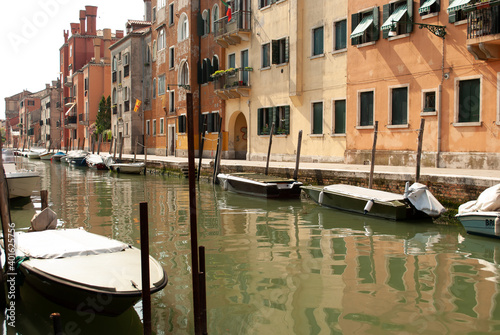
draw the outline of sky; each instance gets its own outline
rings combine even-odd
[[[0,53],[0,119],[5,119],[5,98],[17,94],[25,89],[34,92],[44,89],[45,85],[58,78],[59,74],[59,50],[64,42],[63,30],[70,30],[70,22],[79,23],[79,10],[85,10],[86,5],[97,6],[97,29],[110,28],[113,33],[117,30],[124,30],[127,19],[143,20],[144,10],[144,0],[28,0],[24,1],[0,0],[0,11],[2,15],[0,22],[0,42],[2,47]]]

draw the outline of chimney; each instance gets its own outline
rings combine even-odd
[[[152,22],[151,21],[151,0],[144,0],[144,21]]]
[[[46,88],[47,90],[50,89],[50,84],[46,84]]]
[[[71,34],[74,35],[79,33],[79,29],[80,27],[79,23],[70,23],[71,29]]]
[[[85,35],[86,29],[85,30],[86,13],[84,10],[80,10],[80,17],[79,15],[80,23],[80,33],[81,35]]]
[[[87,31],[88,35],[92,35],[95,36],[96,34],[96,27],[97,7],[95,6],[85,6],[85,9],[87,21]]]
[[[64,37],[64,43],[67,43],[68,42],[69,32],[70,31],[65,30],[63,31]]]
[[[120,39],[124,37],[124,31],[122,30],[116,30],[115,37],[118,39]]]
[[[101,39],[99,38],[95,38],[93,39],[94,49],[94,55],[95,63],[100,63],[101,59],[100,55],[101,51]]]
[[[111,40],[111,29],[107,28],[106,27],[103,31],[104,47],[104,58],[103,56],[104,61],[106,64],[110,64],[111,56],[110,58],[111,50],[110,52]]]

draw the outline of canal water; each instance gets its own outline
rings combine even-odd
[[[266,200],[229,193],[202,180],[197,186],[199,244],[206,247],[208,334],[482,334],[500,332],[499,240],[467,235],[461,226],[436,224],[431,222],[395,222],[354,215],[320,207],[308,199],[290,200]],[[30,161],[42,175],[41,189],[48,190],[50,207],[57,213],[63,227],[82,227],[89,231],[123,241],[139,247],[139,202],[148,201],[151,253],[162,265],[169,277],[169,282],[165,289],[153,296],[152,316],[153,330],[156,334],[194,334],[190,259],[189,194],[187,179],[178,177],[121,175],[41,161]],[[60,312],[66,334],[141,334],[141,303],[118,317],[103,317],[93,312],[92,307],[76,312],[58,306],[25,289],[22,300],[16,305],[16,331],[21,334],[51,334],[50,313]],[[35,211],[33,203],[17,203],[10,214],[18,229],[25,229]]]

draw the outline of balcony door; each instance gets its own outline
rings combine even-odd
[[[244,68],[250,66],[248,65],[249,59],[249,55],[248,50],[244,50],[242,51],[241,52],[241,79],[243,82],[244,83],[248,85],[249,83],[249,76],[248,71],[245,71],[243,70]]]

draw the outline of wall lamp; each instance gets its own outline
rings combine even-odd
[[[419,29],[425,28],[435,35],[443,39],[445,38],[446,33],[445,26],[420,23],[411,22],[405,21],[403,21],[399,23],[405,24],[409,24],[418,25]],[[392,24],[390,30],[388,34],[389,37],[393,37],[397,35],[396,28],[396,21],[392,21]]]
[[[170,91],[170,86],[177,86],[185,89],[189,91],[191,90],[190,87],[190,85],[180,84],[167,84],[167,90]]]

